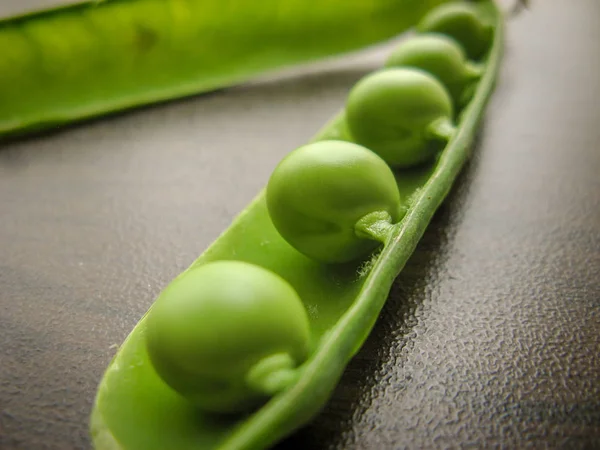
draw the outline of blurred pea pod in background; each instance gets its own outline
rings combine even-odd
[[[24,134],[126,109],[210,91],[243,82],[265,72],[359,49],[389,39],[413,26],[427,11],[446,0],[97,0],[81,2],[0,20],[0,136]]]

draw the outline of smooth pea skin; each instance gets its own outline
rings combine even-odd
[[[390,166],[406,168],[423,163],[431,159],[438,150],[437,146],[431,144],[431,127],[435,122],[444,121],[450,122],[453,115],[452,101],[447,90],[433,75],[419,69],[409,68],[390,68],[369,74],[357,83],[350,92],[346,105],[346,119],[350,133],[356,142],[368,148],[383,158]]]
[[[393,50],[385,64],[386,67],[412,67],[424,70],[432,74],[446,87],[453,99],[455,106],[461,104],[464,91],[467,86],[481,75],[482,70],[467,60],[464,50],[455,40],[445,35],[437,33],[426,33],[410,38],[399,45]]]
[[[266,194],[268,210],[272,221],[281,236],[298,251],[311,258],[326,263],[340,263],[352,261],[366,256],[378,246],[379,242],[358,236],[355,227],[359,220],[370,213],[383,212],[388,214],[393,223],[401,218],[401,201],[394,174],[382,159],[364,147],[348,142],[331,140],[317,142],[300,147],[286,156],[275,169],[268,183]]]
[[[229,413],[247,410],[266,397],[249,384],[248,375],[262,362],[275,355],[298,366],[308,357],[310,336],[309,322],[304,306],[294,289],[281,277],[261,267],[238,261],[219,261],[205,264],[191,270],[171,283],[156,301],[147,318],[146,343],[151,362],[158,374],[169,386],[203,410],[220,413]]]
[[[479,11],[476,5],[465,2],[453,2],[443,4],[435,8],[425,15],[417,25],[416,28],[419,32],[424,33],[434,32],[448,35],[461,44],[469,58],[476,60],[480,59],[488,48],[491,42],[491,28],[481,20]]]

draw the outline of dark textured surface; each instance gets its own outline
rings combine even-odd
[[[399,278],[377,326],[359,355],[353,360],[326,410],[309,426],[281,444],[281,448],[368,449],[475,447],[600,448],[600,90],[600,2],[593,0],[534,2],[532,11],[509,23],[505,68],[486,119],[475,157],[433,222],[419,248]],[[0,449],[88,448],[87,422],[97,383],[113,352],[164,286],[210,244],[265,183],[273,167],[285,153],[307,140],[342,103],[348,88],[386,54],[378,51],[310,73],[267,80],[224,92],[127,114],[46,136],[4,145],[0,154]]]

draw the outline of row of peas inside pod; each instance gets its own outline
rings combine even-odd
[[[469,100],[482,70],[479,62],[490,46],[492,33],[473,4],[460,2],[443,5],[431,11],[417,26],[417,34],[400,44],[391,54],[384,68],[364,77],[350,90],[345,109],[347,127],[353,141],[326,140],[300,147],[286,156],[272,173],[266,192],[268,212],[277,231],[296,251],[325,264],[342,263],[366,258],[385,241],[389,231],[406,213],[392,169],[400,171],[431,161],[454,133],[456,114]],[[299,368],[311,353],[311,331],[305,308],[295,289],[280,276],[264,268],[241,261],[218,261],[200,265],[172,282],[162,293],[153,306],[147,320],[146,345],[153,367],[166,384],[203,410],[216,413],[234,413],[251,410],[295,381]]]

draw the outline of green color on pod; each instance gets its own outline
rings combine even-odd
[[[419,129],[418,138],[451,136],[433,163],[414,169],[393,172],[379,156],[357,144],[350,134],[347,110],[339,111],[311,140],[309,150],[294,152],[275,171],[269,184],[163,294],[122,343],[99,383],[90,420],[90,435],[96,450],[241,450],[270,448],[314,420],[332,396],[344,371],[366,340],[381,314],[394,282],[402,272],[471,155],[474,141],[498,79],[504,46],[504,18],[495,1],[485,0],[477,4],[482,17],[494,24],[493,43],[483,64],[484,74],[473,86],[471,101],[457,115],[456,132],[448,119],[450,100],[444,101],[444,87],[436,78],[419,69],[395,69],[390,89],[384,85],[378,113],[376,100],[366,120],[366,133],[376,141],[399,140],[397,128]],[[316,19],[333,38],[353,39],[366,33],[356,29],[358,17],[386,20],[397,36],[401,22],[410,23],[411,8],[429,9],[435,0],[351,0],[311,1],[266,0],[259,2],[237,2],[257,11],[251,18],[272,17],[263,6],[297,5],[271,28],[286,32],[277,40],[262,32],[262,41],[247,39],[261,27],[245,30],[249,19],[236,8],[227,8],[241,20],[237,27],[223,21],[224,29],[242,30],[232,48],[247,56],[231,55],[238,65],[260,68],[247,58],[249,47],[263,50],[262,42],[275,42],[273,58],[295,54],[307,57],[306,44],[323,49],[322,38],[307,44],[307,35],[322,37],[313,30]],[[369,255],[346,264],[327,265],[306,256],[287,242],[319,255],[350,256],[349,249],[386,243]],[[261,405],[249,413],[223,418],[193,406],[164,380],[211,411],[237,410],[256,399]],[[253,277],[245,268],[207,272],[215,261],[233,261],[255,264],[269,271]],[[272,273],[288,281],[300,295],[310,322],[310,349],[305,312],[288,288],[272,288]],[[417,92],[404,92],[396,86],[397,75],[409,70],[412,80],[430,80],[413,84]],[[195,80],[218,79],[218,74],[208,69],[230,66],[207,64],[202,52],[190,55],[205,66],[204,76]],[[90,4],[92,8],[133,6],[140,2],[108,1]],[[336,20],[356,33],[333,30],[325,12],[339,16]],[[25,116],[17,127],[48,116],[42,104],[40,116]],[[205,16],[208,25],[223,18],[223,10],[215,10],[215,16]],[[223,53],[200,33],[195,41]],[[183,8],[178,16],[195,23]],[[193,2],[161,2],[187,7]],[[208,26],[207,31],[213,37],[223,37]],[[398,5],[398,14],[391,14],[390,4]],[[290,31],[297,34],[297,41],[284,34]],[[171,79],[180,87],[185,78]],[[107,104],[116,99],[107,92]],[[184,39],[187,47],[199,46]],[[131,71],[126,80],[137,79]],[[289,28],[292,22],[305,25]],[[216,5],[231,3],[211,0]],[[370,8],[377,2],[383,9]]]
[[[432,74],[442,82],[454,100],[454,105],[459,107],[463,102],[463,97],[466,87],[481,76],[482,68],[468,60],[462,47],[453,39],[445,35],[437,33],[426,33],[411,38],[398,45],[393,51],[386,62],[386,67],[412,67],[424,70]]]
[[[480,59],[490,46],[492,39],[491,27],[482,21],[479,10],[477,5],[471,3],[461,2],[453,2],[441,5],[433,9],[423,17],[416,27],[418,31],[423,33],[430,32],[435,32],[445,34],[453,38],[461,44],[465,50],[469,58],[476,60]]]
[[[269,270],[242,261],[216,261],[194,268],[172,282],[162,293],[149,313],[146,330],[146,345],[153,366],[163,381],[202,410],[220,413],[229,413],[243,411],[256,405],[285,386],[293,377],[295,367],[305,361],[309,353],[310,331],[309,322],[304,306],[296,292],[287,281]]]
[[[422,70],[413,68],[389,68],[368,75],[358,82],[351,90],[346,103],[346,118],[350,133],[356,142],[372,150],[384,159],[390,166],[406,168],[429,161],[439,150],[439,146],[432,142],[433,137],[449,138],[453,132],[451,121],[453,114],[452,101],[447,90],[434,76]]]
[[[275,169],[268,183],[266,194],[269,214],[274,225],[283,238],[294,248],[308,257],[327,263],[341,263],[359,259],[375,249],[385,237],[384,227],[369,227],[381,231],[370,239],[357,229],[357,224],[368,215],[376,221],[386,224],[397,222],[402,217],[400,195],[394,175],[383,159],[369,150],[354,143],[334,140],[325,140],[300,147],[286,156]],[[363,221],[360,225],[370,226]]]
[[[176,0],[38,0],[38,6],[53,4],[57,6],[8,17],[6,8],[0,14],[0,137],[26,134],[121,111],[234,86],[274,70],[322,59],[382,42],[413,26],[428,10],[446,0]],[[15,5],[27,1],[12,0]]]

